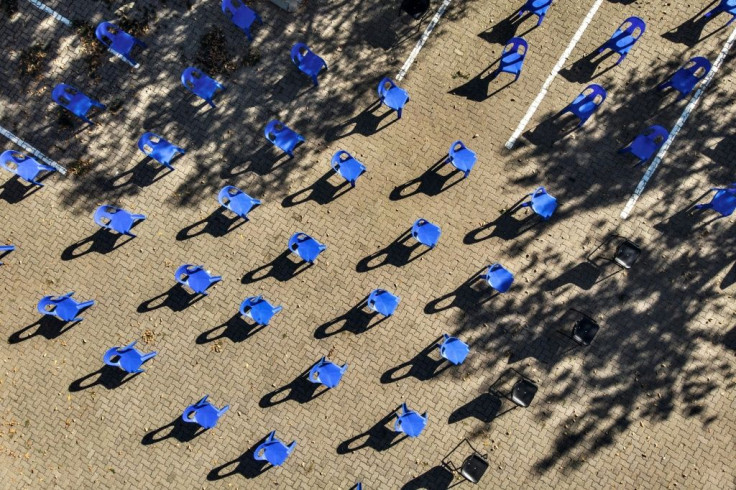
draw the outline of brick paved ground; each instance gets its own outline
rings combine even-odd
[[[249,49],[243,35],[230,25],[215,2],[167,0],[149,20],[138,71],[105,54],[95,69],[77,33],[21,0],[16,15],[2,17],[0,123],[77,173],[47,178],[45,188],[29,194],[17,180],[5,177],[0,195],[1,241],[18,245],[0,269],[0,318],[8,342],[1,344],[0,486],[7,488],[178,488],[223,487],[348,488],[361,479],[368,488],[447,488],[453,480],[440,461],[465,436],[491,457],[483,487],[728,488],[736,484],[733,460],[735,434],[733,291],[736,269],[730,250],[736,241],[729,218],[715,223],[687,211],[709,188],[732,182],[734,58],[729,56],[627,222],[619,213],[644,172],[615,151],[649,124],[673,125],[686,103],[654,89],[679,64],[697,53],[714,60],[729,33],[724,15],[703,23],[704,1],[682,5],[649,0],[604,2],[513,152],[503,147],[593,2],[558,0],[539,29],[530,18],[516,26],[508,20],[520,1],[453,2],[402,84],[412,95],[402,120],[375,105],[375,86],[382,76],[394,76],[430,19],[412,25],[397,18],[394,3],[312,0],[297,14],[284,13],[265,0],[254,3],[267,24],[254,30],[259,62],[218,78],[229,87],[212,110],[180,86],[180,71],[195,62],[199,39],[212,25],[221,27],[232,50],[243,57]],[[65,125],[49,94],[58,82],[68,82],[113,107],[95,118],[97,126]],[[649,30],[624,63],[613,69],[611,57],[596,65],[589,56],[629,14],[646,19]],[[550,118],[592,79],[609,89],[605,105],[581,130],[571,133]],[[541,388],[531,407],[504,413],[487,389],[511,367],[533,377]],[[584,260],[613,232],[630,236],[646,253],[628,274],[606,265],[597,270]],[[135,341],[159,353],[142,374],[124,383],[100,361],[107,347]],[[40,318],[34,306],[42,295],[71,292],[98,302],[71,328]],[[103,202],[148,215],[133,240],[105,238],[90,217]],[[204,264],[224,278],[207,297],[191,305],[173,285],[174,268],[185,262]],[[172,173],[160,172],[136,150],[135,139],[149,129],[188,149]],[[322,356],[351,365],[340,387],[315,398],[296,378]],[[232,406],[215,429],[195,435],[175,423],[184,407],[208,393],[216,404]],[[264,202],[241,227],[217,212],[216,192],[227,183],[237,185]],[[384,422],[401,401],[430,415],[422,437],[393,445]],[[567,321],[569,307],[592,314],[603,326],[590,348],[574,349],[553,332]],[[503,45],[515,30],[531,43],[522,79],[489,78]],[[282,253],[294,231],[308,232],[329,246],[314,266],[296,275]],[[271,429],[298,446],[286,465],[260,473],[249,453]],[[259,293],[285,307],[267,328],[252,333],[236,315],[240,300]],[[535,225],[523,210],[511,215],[504,212],[540,184],[562,203],[552,221]],[[331,65],[317,89],[289,63],[288,49],[296,41],[305,41]],[[281,156],[262,138],[262,127],[276,116],[307,137],[292,160]],[[466,181],[446,168],[428,171],[459,137],[478,153],[479,163]],[[123,2],[45,2],[74,21],[109,21]],[[442,226],[439,247],[423,255],[399,242],[413,221],[421,216]],[[369,167],[356,188],[348,191],[329,170],[329,157],[346,148]],[[472,347],[466,364],[441,370],[432,346],[444,331],[459,336]],[[377,286],[402,296],[396,316],[382,321],[358,310],[362,299]],[[475,276],[495,260],[517,274],[510,293],[493,296]],[[38,41],[49,55],[37,78],[19,76],[21,50]],[[129,17],[146,12],[146,2],[136,2]]]

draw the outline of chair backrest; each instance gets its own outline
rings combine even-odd
[[[597,84],[589,84],[581,93],[581,95],[585,95],[588,99],[594,102],[596,106],[600,106],[605,100],[607,96],[606,90],[601,86]],[[596,101],[599,97],[600,101]]]
[[[227,14],[234,15],[239,11],[245,9],[252,10],[240,0],[222,0],[221,6],[222,12]]]
[[[486,279],[493,288],[502,293],[507,292],[513,282],[514,278],[513,274],[502,266],[500,263],[496,263],[489,266],[486,275]]]
[[[52,92],[52,100],[58,104],[66,108],[70,107],[81,98],[87,98],[80,91],[71,85],[62,83],[57,85]]]
[[[95,31],[95,35],[97,39],[109,48],[120,38],[130,38],[131,36],[114,24],[109,22],[101,22],[97,27]]]
[[[145,132],[139,139],[137,145],[139,149],[143,153],[148,156],[152,156],[156,151],[157,147],[166,145],[170,143],[160,136],[152,132]]]
[[[113,215],[118,212],[122,211],[121,209],[113,206],[103,204],[97,208],[94,214],[94,219],[95,223],[102,227],[108,227],[112,220]]]
[[[6,170],[12,173],[17,173],[18,168],[20,164],[29,160],[33,160],[35,163],[35,159],[20,152],[12,150],[5,150],[0,156],[0,166]],[[37,166],[39,164],[36,162]]]
[[[333,156],[331,160],[331,167],[337,172],[339,172],[340,166],[343,163],[354,158],[350,153],[344,150],[338,150]]]
[[[283,132],[288,127],[281,122],[277,120],[271,120],[266,126],[264,130],[264,135],[270,142],[275,144],[277,138],[279,133]]]
[[[458,140],[453,143],[452,144],[448,153],[452,157],[457,153],[465,149],[467,149],[466,145],[460,140]]]
[[[47,315],[55,315],[55,311],[57,304],[62,300],[51,296],[44,296],[39,302],[37,306],[37,311],[42,314]]]
[[[377,90],[378,94],[381,98],[385,97],[389,90],[397,86],[394,81],[387,77],[385,77],[379,82]]]
[[[698,56],[689,60],[682,68],[682,69],[686,71],[693,76],[699,79],[703,78],[708,74],[711,69],[711,64],[707,58]]]
[[[303,43],[296,43],[291,49],[291,53],[290,51],[292,61],[295,65],[299,66],[302,61],[311,51],[307,45]]]
[[[502,54],[502,56],[517,53],[524,58],[528,50],[528,45],[527,41],[520,37],[514,37],[508,41],[504,47]]]
[[[628,18],[619,26],[618,31],[632,36],[636,40],[642,36],[646,29],[646,23],[642,19],[638,17],[633,16]],[[637,35],[634,36],[634,32],[638,30],[639,31]]]
[[[203,266],[199,266],[191,264],[182,264],[175,272],[175,277],[177,282],[186,286],[188,283],[189,276],[204,269]]]

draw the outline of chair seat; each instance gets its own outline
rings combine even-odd
[[[617,249],[613,260],[619,265],[627,269],[630,269],[639,257],[641,250],[637,245],[626,239]]]
[[[365,166],[360,163],[359,161],[354,158],[351,158],[346,160],[339,163],[338,167],[338,171],[343,178],[350,182],[354,182],[365,170]]]
[[[78,305],[73,299],[68,298],[58,303],[56,303],[54,311],[55,315],[65,321],[71,321],[76,318],[76,317],[79,312]]]
[[[452,161],[453,165],[457,168],[462,171],[468,171],[472,169],[477,159],[476,154],[472,151],[466,148],[464,148],[454,153]]]
[[[712,208],[724,216],[730,216],[736,208],[736,191],[730,190],[720,190],[715,195],[712,201]]]
[[[16,161],[17,168],[14,172],[20,177],[27,181],[35,180],[35,177],[40,173],[41,169],[35,160],[31,158],[28,158],[19,162]]]
[[[321,365],[316,371],[319,382],[328,387],[329,388],[335,388],[339,383],[343,373],[339,366],[329,362]]]
[[[402,89],[398,87],[392,87],[386,94],[384,99],[384,103],[394,110],[399,110],[405,105],[409,98],[407,92]]]
[[[523,407],[529,406],[534,398],[538,389],[537,385],[526,379],[522,379],[517,381],[512,390],[511,400],[517,405]]]
[[[639,135],[631,145],[631,153],[638,158],[642,160],[648,160],[654,152],[656,152],[661,146],[663,142],[658,143],[650,137],[641,135]]]
[[[460,473],[464,478],[472,483],[478,483],[486,471],[489,466],[489,462],[477,454],[471,454],[463,463]]]
[[[187,283],[191,289],[197,292],[204,291],[210,286],[211,282],[211,275],[207,271],[203,269],[199,269],[188,276]]]
[[[134,350],[135,349],[131,349],[123,352],[118,352],[119,357],[120,355],[119,364],[124,370],[128,372],[135,372],[141,367],[142,363],[142,359],[141,354]]]
[[[673,88],[684,94],[689,94],[700,80],[700,79],[689,72],[684,70],[680,70],[673,75],[670,82]]]
[[[275,466],[279,466],[285,462],[289,455],[288,447],[279,441],[273,441],[275,442],[268,443],[263,446],[265,457],[269,463]]]
[[[306,74],[311,76],[316,75],[320,72],[325,65],[325,62],[318,56],[309,51],[299,63],[299,69]]]
[[[576,322],[573,328],[573,340],[579,344],[585,346],[590,345],[600,328],[598,324],[588,317],[584,317]]]
[[[274,309],[267,301],[263,300],[256,303],[252,305],[249,313],[252,319],[259,324],[264,325],[269,323],[271,318],[274,316]]]

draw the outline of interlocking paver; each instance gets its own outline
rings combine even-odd
[[[218,2],[168,1],[127,3],[49,0],[45,3],[73,21],[97,22],[149,14],[137,71],[106,53],[94,64],[79,35],[26,2],[18,2],[18,14],[0,19],[1,124],[74,171],[68,177],[51,176],[43,189],[25,197],[20,183],[6,177],[0,193],[1,239],[18,245],[0,269],[3,299],[0,315],[8,340],[1,346],[0,480],[6,488],[148,487],[347,488],[361,479],[368,488],[445,488],[452,480],[441,459],[465,436],[490,456],[491,468],[480,486],[726,488],[733,485],[734,392],[733,261],[725,252],[734,242],[730,219],[706,225],[685,211],[710,188],[728,183],[735,141],[732,132],[733,55],[729,56],[626,222],[618,216],[644,171],[615,152],[649,124],[672,126],[687,102],[656,92],[655,86],[692,55],[705,55],[713,62],[729,32],[722,17],[705,24],[697,20],[705,5],[664,5],[655,1],[604,2],[513,151],[503,148],[591,5],[581,2],[555,2],[541,27],[526,18],[516,30],[531,46],[520,80],[487,78],[511,32],[508,20],[518,6],[499,1],[453,1],[401,85],[412,95],[402,118],[376,104],[378,80],[396,74],[430,19],[407,24],[391,3],[370,1],[354,5],[312,0],[292,15],[263,0],[250,2],[265,20],[251,44],[221,13]],[[214,25],[223,30],[229,50],[241,57],[256,49],[261,61],[215,77],[228,87],[210,109],[180,86],[181,70],[197,63],[198,40]],[[344,451],[345,444],[369,430],[403,402],[430,415],[422,437],[386,449],[380,437],[363,449]],[[486,391],[510,366],[532,377],[541,387],[533,404],[493,419],[494,402]],[[593,73],[583,61],[630,14],[646,19],[648,30],[620,67],[607,58]],[[66,123],[49,97],[52,87],[69,82],[111,107],[90,127]],[[592,80],[607,87],[609,99],[581,130],[569,135],[550,119]],[[629,236],[645,250],[630,272],[597,271],[584,260],[611,232]],[[339,387],[312,400],[286,390],[300,373],[324,356],[350,366]],[[62,331],[35,311],[39,297],[71,291],[97,301],[82,322]],[[122,384],[101,364],[105,349],[135,340],[160,354],[146,365],[146,372]],[[147,215],[133,240],[104,238],[92,220],[93,209],[105,202]],[[517,199],[543,184],[561,205],[550,221],[529,227],[503,214]],[[183,408],[205,395],[231,408],[214,429],[193,438],[174,426]],[[207,297],[189,306],[175,287],[174,270],[183,263],[200,263],[223,277]],[[554,332],[570,306],[588,312],[603,325],[591,347],[574,349]],[[432,376],[426,370],[436,364],[420,354],[445,332],[459,337],[472,348],[466,363]],[[271,429],[298,447],[285,465],[257,475],[248,453]],[[188,151],[167,174],[144,160],[135,143],[144,131],[155,131]],[[437,248],[406,264],[406,249],[392,244],[421,216],[442,227]],[[285,243],[295,231],[307,232],[329,246],[313,266],[291,278]],[[218,213],[217,190],[229,183],[264,201],[241,226]],[[257,293],[285,307],[266,329],[248,331],[237,315],[240,301]],[[287,54],[295,42],[305,42],[330,64],[316,88],[292,65]],[[276,117],[307,137],[290,160],[264,140],[263,126]],[[328,171],[332,154],[345,148],[369,169],[354,189],[339,195],[342,179]],[[478,163],[465,181],[448,166],[428,174],[457,138],[478,154]],[[402,297],[395,315],[378,323],[355,309],[378,286]],[[498,260],[517,277],[509,293],[493,296],[474,276]],[[48,53],[39,76],[19,76],[20,54],[35,41]],[[390,254],[384,265],[370,259],[383,250]]]

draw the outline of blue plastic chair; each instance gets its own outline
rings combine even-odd
[[[736,208],[736,182],[727,188],[714,188],[710,190],[717,192],[709,203],[699,204],[694,207],[697,209],[713,209],[722,215],[718,219],[730,216]]]
[[[399,119],[401,118],[403,108],[410,99],[408,92],[398,87],[394,81],[387,77],[385,77],[378,83],[378,93],[381,103],[396,111]]]
[[[367,301],[367,305],[370,309],[379,313],[384,316],[392,316],[394,313],[400,301],[399,297],[383,289],[374,289],[370,294]]]
[[[13,245],[0,245],[0,256],[4,255],[11,252],[15,250],[15,246]],[[3,262],[0,262],[0,265],[3,265]]]
[[[45,171],[52,172],[56,169],[48,165],[40,163],[33,158],[22,153],[12,150],[7,150],[0,155],[0,166],[4,169],[18,176],[31,184],[43,187],[44,184],[40,183],[36,179],[40,173]]]
[[[720,4],[713,9],[705,14],[706,19],[724,12],[732,15],[731,19],[727,22],[726,26],[730,25],[736,18],[736,0],[721,0]]]
[[[658,86],[659,91],[671,87],[680,92],[679,100],[684,99],[709,72],[711,68],[710,62],[704,57],[697,56],[693,58],[680,68],[667,80]]]
[[[288,243],[288,247],[291,252],[296,254],[303,260],[310,263],[310,264],[314,262],[320,253],[328,247],[305,233],[297,232],[290,239]]]
[[[582,91],[575,99],[558,114],[559,116],[567,112],[571,112],[580,119],[578,127],[582,126],[601,105],[605,101],[607,94],[604,88],[596,84],[591,84]]]
[[[266,461],[274,466],[281,466],[292,453],[296,445],[296,441],[294,441],[288,446],[275,436],[275,431],[271,431],[266,438],[267,439],[254,450],[254,459],[260,461]]]
[[[238,28],[242,30],[246,35],[248,40],[252,42],[253,40],[250,30],[252,26],[256,21],[263,26],[263,22],[261,18],[257,13],[242,2],[242,0],[222,0],[222,10]]]
[[[131,56],[131,52],[136,45],[146,49],[146,44],[121,29],[117,26],[109,22],[102,22],[96,27],[95,35],[99,41],[112,51],[120,56],[132,66],[138,66]]]
[[[181,77],[181,81],[185,88],[186,88],[199,97],[203,99],[212,107],[216,107],[212,99],[217,92],[226,90],[224,86],[207,75],[200,70],[194,67],[189,67],[184,70]]]
[[[248,222],[248,213],[257,206],[261,204],[260,200],[251,197],[235,186],[228,185],[221,189],[218,195],[218,202],[224,207]]]
[[[141,367],[143,363],[157,355],[157,351],[145,354],[135,348],[137,340],[124,347],[112,347],[104,354],[103,361],[106,365],[118,367],[128,373],[141,373],[145,371]]]
[[[492,288],[501,293],[507,292],[510,288],[514,280],[514,275],[500,264],[496,263],[489,266],[484,276],[484,278]]]
[[[291,58],[293,62],[302,72],[311,77],[315,86],[318,86],[318,75],[324,67],[326,70],[328,67],[327,63],[319,56],[310,50],[306,44],[302,43],[296,43],[291,50]]]
[[[451,163],[456,168],[464,173],[464,178],[466,178],[469,174],[477,160],[476,153],[467,148],[461,140],[457,140],[452,144],[448,153],[448,157],[447,162]]]
[[[272,120],[267,125],[264,131],[265,136],[270,142],[293,158],[293,151],[298,144],[305,141],[304,137],[294,131],[278,120]]]
[[[428,419],[426,411],[422,416],[414,410],[408,409],[406,403],[402,403],[401,410],[402,411],[395,422],[394,427],[394,432],[404,433],[412,438],[418,437],[424,429]]]
[[[133,214],[123,209],[108,205],[100,205],[94,213],[94,219],[95,223],[104,228],[110,230],[133,237],[137,236],[130,231],[137,221],[145,220],[145,215],[139,214]]]
[[[503,72],[515,75],[515,81],[518,80],[521,73],[524,61],[528,51],[528,43],[522,38],[518,37],[514,37],[507,43],[502,52],[499,66],[494,73],[494,77]]]
[[[538,18],[537,26],[541,25],[548,10],[553,0],[527,0],[523,7],[520,10],[517,15],[520,19],[525,13],[530,13],[537,16]]]
[[[60,319],[67,322],[76,322],[84,320],[78,316],[82,311],[96,303],[93,299],[85,302],[78,302],[72,298],[75,292],[70,292],[65,295],[56,297],[52,296],[44,296],[39,302],[37,306],[38,311],[43,314],[55,316]]]
[[[175,170],[171,165],[172,159],[178,154],[185,154],[186,150],[171,143],[155,133],[150,132],[146,132],[138,139],[138,148],[147,156],[154,159],[162,165],[172,170]]]
[[[345,180],[349,182],[352,187],[355,187],[355,182],[362,174],[366,172],[366,167],[361,162],[356,159],[345,150],[340,150],[333,155],[331,162],[331,166],[333,170],[341,175]]]
[[[469,346],[460,340],[445,333],[443,336],[443,341],[438,346],[441,356],[450,362],[455,365],[459,365],[463,363],[469,352]]]
[[[521,207],[526,207],[530,206],[534,212],[545,220],[549,219],[554,213],[558,205],[556,199],[547,193],[544,187],[538,187],[533,193],[529,194],[531,200],[521,204]]]
[[[419,242],[427,247],[434,248],[437,244],[441,234],[440,228],[436,225],[420,217],[413,225],[411,231],[411,235]]]
[[[337,386],[348,367],[347,363],[341,366],[337,365],[322,357],[311,369],[309,373],[308,380],[315,384],[321,384],[331,389]]]
[[[84,94],[74,87],[70,85],[61,83],[57,85],[52,92],[52,100],[81,119],[90,124],[95,123],[86,117],[91,108],[96,107],[104,110],[106,106]]]
[[[616,65],[620,64],[627,55],[633,46],[644,33],[646,29],[646,23],[640,18],[632,16],[626,19],[618,28],[608,41],[607,41],[598,49],[598,53],[601,53],[607,49],[611,50],[619,55]],[[638,30],[638,34],[635,32]]]
[[[187,423],[195,423],[206,429],[210,429],[215,427],[220,417],[226,413],[230,409],[229,405],[224,406],[222,409],[218,409],[207,400],[209,395],[206,395],[196,403],[187,407],[182,414],[182,420]]]
[[[260,295],[257,296],[248,297],[241,303],[239,311],[242,316],[246,316],[260,325],[268,325],[273,316],[283,310],[282,306],[274,306],[271,304]]]
[[[618,153],[629,153],[635,155],[640,161],[635,165],[638,166],[644,163],[660,149],[669,136],[669,132],[663,127],[658,125],[653,125],[648,128],[642,133],[638,135],[630,144],[625,147],[620,149]]]
[[[184,264],[177,269],[175,273],[175,278],[177,282],[188,287],[197,294],[208,295],[206,291],[209,287],[218,282],[221,281],[222,277],[211,275],[209,271],[205,270],[203,266],[188,264]]]

